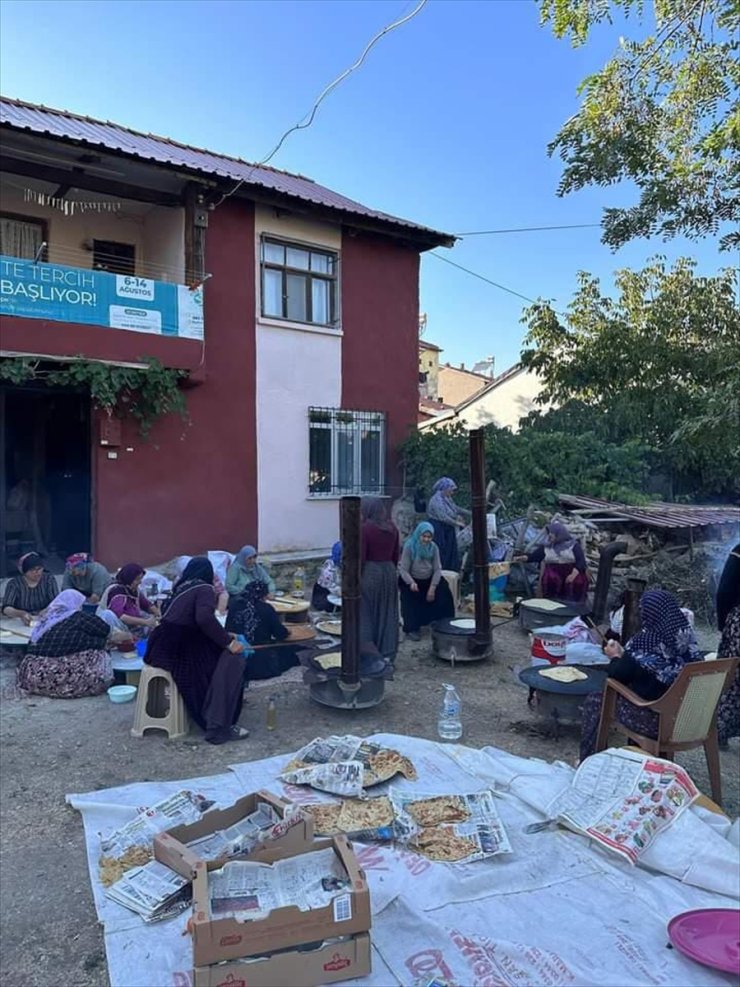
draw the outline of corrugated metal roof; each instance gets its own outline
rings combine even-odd
[[[425,239],[437,245],[453,245],[455,237],[373,209],[318,184],[309,178],[189,146],[165,137],[135,131],[117,124],[0,96],[0,124],[14,128],[61,139],[66,139],[164,165],[226,179],[293,197],[319,206],[364,218],[382,225],[387,224],[406,231],[410,239]]]
[[[589,497],[566,495],[561,495],[558,500],[565,506],[579,508],[586,511],[597,511],[643,524],[650,527],[667,529],[678,528],[692,528],[713,525],[740,524],[740,507],[730,506],[710,506],[688,505],[657,502],[639,506],[628,505]]]

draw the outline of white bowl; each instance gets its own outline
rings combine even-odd
[[[125,703],[134,699],[138,687],[130,685],[116,685],[108,688],[107,693],[111,702],[116,703]]]

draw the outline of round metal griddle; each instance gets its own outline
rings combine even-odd
[[[434,656],[447,661],[452,661],[452,652],[455,651],[455,662],[471,662],[483,660],[492,654],[492,642],[485,647],[476,647],[474,642],[475,634],[475,621],[469,618],[462,618],[457,617],[438,620],[431,624],[433,650]],[[455,626],[464,620],[467,626]]]
[[[339,678],[333,678],[326,681],[312,683],[310,687],[310,695],[311,699],[322,705],[343,709],[356,709],[369,708],[379,704],[384,696],[385,682],[383,678],[367,678],[360,681],[359,688],[345,687]]]
[[[585,680],[568,683],[557,682],[539,674],[541,668],[533,667],[522,669],[519,673],[519,680],[530,689],[528,704],[536,710],[541,718],[549,724],[551,734],[557,739],[561,725],[579,725],[581,721],[581,709],[585,696],[591,693],[603,691],[608,672],[603,668],[595,668],[591,666],[555,666],[576,668],[587,676]]]
[[[540,604],[544,602],[537,599],[523,600],[519,606],[519,624],[525,630],[533,630],[540,627],[559,625],[565,624],[575,618],[590,613],[592,608],[587,602],[581,603],[572,603],[558,602],[556,607],[543,608]]]

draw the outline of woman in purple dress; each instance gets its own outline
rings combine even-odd
[[[217,744],[248,737],[248,731],[237,724],[242,707],[245,672],[242,644],[223,628],[215,616],[216,598],[213,567],[207,557],[196,557],[190,560],[165,606],[162,619],[149,638],[145,663],[170,672],[191,716],[204,731],[207,742]]]
[[[588,588],[587,562],[581,545],[564,524],[556,521],[546,525],[547,542],[528,555],[515,557],[514,561],[524,561],[532,563],[540,563],[544,561],[544,569],[542,577],[542,590],[544,598],[580,603],[586,599]]]

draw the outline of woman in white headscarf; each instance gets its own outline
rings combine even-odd
[[[72,589],[61,592],[50,605],[45,615],[33,631],[28,651],[18,670],[18,683],[20,688],[29,693],[57,698],[78,698],[102,693],[113,680],[110,656],[105,647],[110,633],[109,624],[98,616],[81,611],[85,598],[81,592]]]

